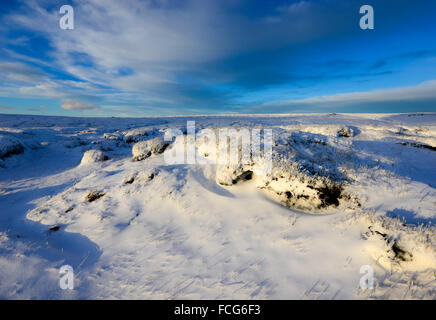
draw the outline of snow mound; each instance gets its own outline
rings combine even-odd
[[[15,154],[20,154],[24,152],[24,147],[22,143],[18,140],[14,138],[6,136],[0,135],[0,159],[2,159]]]
[[[341,137],[353,137],[355,134],[354,130],[352,128],[348,127],[342,127],[338,132],[338,136]]]
[[[361,237],[366,241],[365,251],[376,260],[381,267],[388,271],[404,271],[421,272],[429,270],[433,270],[436,265],[436,255],[434,254],[435,242],[434,233],[436,228],[432,226],[427,227],[406,225],[400,220],[372,214],[355,214],[345,218],[350,223],[361,223],[362,227]]]
[[[123,141],[127,143],[137,142],[146,140],[155,135],[157,132],[154,128],[146,127],[142,128],[137,128],[129,130],[118,130],[114,132],[110,133],[104,133],[103,137],[108,140],[112,140]]]
[[[241,181],[245,181],[253,179],[253,171],[252,166],[239,164],[237,165],[218,165],[216,172],[216,180],[219,184],[229,186],[233,185]]]
[[[103,137],[108,140],[123,140],[123,136],[121,132],[117,131],[116,132],[110,133],[104,133]]]
[[[331,145],[325,136],[306,132],[290,132],[285,130],[275,132],[276,137],[272,154],[272,170],[266,173],[264,160],[254,159],[250,153],[250,159],[243,161],[240,154],[238,164],[218,165],[216,172],[216,182],[222,185],[230,186],[242,181],[254,179],[258,188],[262,190],[274,200],[290,208],[316,213],[324,212],[343,205],[349,208],[354,208],[360,205],[356,198],[345,191],[349,180],[342,165],[348,161],[353,160],[347,153]],[[205,150],[205,147],[199,146],[199,150]]]
[[[311,212],[320,212],[330,207],[339,207],[341,199],[348,199],[343,194],[343,185],[340,183],[336,183],[326,177],[309,175],[300,171],[297,163],[292,163],[289,165],[276,168],[268,175],[267,175],[258,186],[274,199],[288,207]]]
[[[148,128],[138,128],[123,132],[124,136],[123,135],[123,140],[128,143],[135,142],[144,141],[142,140],[148,139],[146,138],[152,136],[157,132],[152,128],[146,127]]]
[[[89,150],[85,152],[82,158],[80,165],[86,165],[104,161],[109,159],[108,158],[101,150]]]
[[[354,208],[360,205],[356,198],[346,191],[347,187],[351,180],[347,175],[346,169],[348,164],[353,164],[356,159],[338,146],[333,144],[326,136],[304,132],[282,132],[275,141],[276,146],[273,153],[273,163],[271,172],[265,176],[258,186],[274,199],[288,207],[316,213],[327,211],[331,208],[343,206],[350,208]]]
[[[82,139],[79,137],[74,136],[72,137],[71,137],[63,143],[65,147],[70,149],[79,147],[84,146],[86,146],[89,142],[86,140]]]
[[[169,144],[169,143],[165,141],[162,137],[157,137],[150,140],[137,142],[133,147],[132,150],[133,159],[137,161],[140,161],[145,159],[149,157],[153,154],[159,154],[163,152]]]

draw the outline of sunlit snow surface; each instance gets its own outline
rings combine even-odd
[[[69,299],[117,298],[122,299],[436,299],[436,257],[435,253],[436,191],[436,114],[367,115],[318,114],[314,115],[247,116],[218,116],[133,119],[119,118],[80,118],[0,115],[0,298]],[[274,162],[274,173],[268,177],[254,175],[251,180],[228,185],[218,183],[230,172],[213,165],[166,164],[163,153],[153,153],[141,161],[133,161],[132,148],[135,143],[161,137],[166,130],[176,128],[184,130],[187,120],[195,121],[197,130],[229,127],[274,129],[273,153],[283,155],[281,162]],[[322,208],[310,183],[323,179],[339,184],[343,190],[338,204]],[[64,264],[72,265],[75,273],[74,290],[61,290],[59,269]],[[375,287],[372,291],[359,288],[360,267],[368,265],[374,269]],[[353,131],[349,137],[337,133],[344,129]]]

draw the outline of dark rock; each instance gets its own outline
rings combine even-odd
[[[92,202],[104,196],[105,194],[106,193],[101,193],[95,192],[97,193],[91,192],[87,195],[87,200],[88,202]]]
[[[341,198],[342,188],[341,186],[337,185],[330,185],[332,186],[327,186],[315,189],[319,192],[318,193],[319,197],[322,202],[322,203],[321,207],[336,206],[340,205],[339,204],[339,199]]]

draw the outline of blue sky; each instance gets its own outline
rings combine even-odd
[[[387,0],[290,0],[286,1],[222,0],[216,1],[194,0],[138,0],[52,1],[48,0],[28,1],[3,0],[0,5],[0,113],[87,116],[138,116],[186,114],[234,113],[369,112],[436,112],[436,0]],[[59,9],[64,3],[74,7],[75,30],[62,30],[59,26]],[[361,30],[359,9],[364,3],[374,7],[375,30]]]

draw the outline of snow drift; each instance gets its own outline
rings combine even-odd
[[[436,171],[436,114],[368,115],[310,115],[181,117],[158,119],[37,117],[17,116],[0,116],[0,147],[3,164],[0,170],[0,298],[78,299],[335,299],[435,299],[436,245]],[[246,160],[238,155],[236,163],[213,163],[216,142],[200,138],[203,130],[217,131],[221,128],[273,130],[271,171],[252,153]],[[177,147],[187,147],[187,121],[195,121],[199,139],[195,140],[196,163],[167,163],[164,158]],[[71,265],[75,273],[75,290],[59,289],[59,269],[66,264]],[[362,265],[373,268],[375,287],[370,291],[359,287]],[[168,147],[162,139],[164,133],[174,129],[183,132]]]

